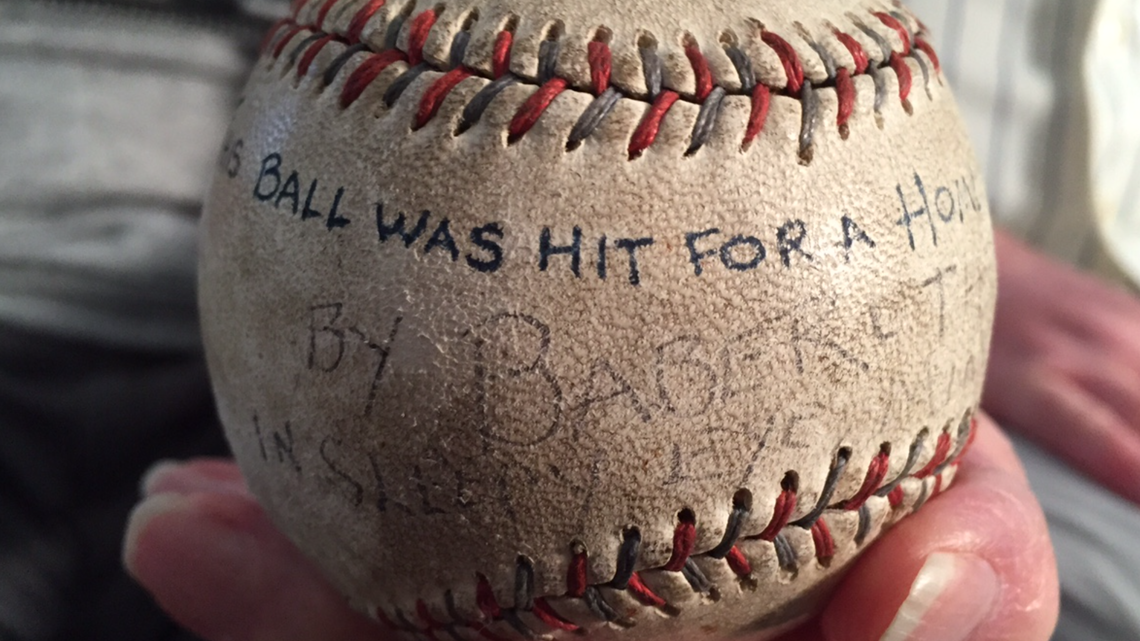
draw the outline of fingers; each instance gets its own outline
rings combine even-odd
[[[124,542],[124,564],[128,570],[178,622],[209,641],[310,641],[317,638],[336,641],[381,640],[385,638],[377,625],[347,607],[345,601],[283,535],[279,533],[247,491],[234,464],[220,461],[198,461],[183,465],[167,464],[148,473],[144,484],[152,493],[132,512]]]
[[[1047,641],[1056,622],[1059,596],[1055,564],[1043,514],[1030,490],[1022,468],[1009,443],[987,417],[979,421],[979,439],[962,464],[953,487],[898,524],[860,558],[841,585],[820,621],[820,632],[826,641]],[[810,632],[793,640],[815,639]]]
[[[1032,428],[1028,433],[1041,445],[1067,461],[1081,471],[1130,501],[1140,503],[1140,425],[1130,425],[1101,398],[1066,377],[1044,374],[1025,381],[1027,399],[1032,401],[1023,405],[1019,414]]]

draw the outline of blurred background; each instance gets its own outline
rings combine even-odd
[[[273,0],[172,0],[39,2],[0,0],[0,639],[7,641],[192,639],[162,615],[120,568],[119,547],[126,515],[137,499],[139,478],[155,460],[226,453],[215,417],[198,336],[194,294],[197,217],[229,118],[262,33],[288,6]],[[1140,284],[1140,0],[912,0],[910,4],[928,25],[948,81],[954,86],[985,171],[994,212],[1002,225],[1037,248],[1110,282]],[[1140,608],[1140,594],[1133,583],[1103,596],[1114,604],[1105,617]],[[1139,639],[1140,633],[1123,629],[1103,635],[1070,638]],[[1065,607],[1090,609],[1070,595]]]

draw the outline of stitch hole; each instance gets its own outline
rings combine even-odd
[[[479,11],[477,8],[473,8],[465,15],[461,23],[460,30],[463,31],[470,31],[474,25],[479,19]]]
[[[681,523],[692,525],[696,525],[696,516],[693,510],[689,508],[684,508],[678,513],[677,518]]]
[[[751,512],[753,503],[753,494],[747,489],[740,489],[733,495],[733,510]]]
[[[739,47],[739,40],[734,31],[729,29],[722,32],[718,38],[718,41],[722,47]]]
[[[604,26],[601,26],[596,29],[592,41],[606,44],[610,44],[612,40],[612,30]]]
[[[782,490],[790,492],[798,492],[799,477],[797,472],[793,471],[788,471],[781,483]]]

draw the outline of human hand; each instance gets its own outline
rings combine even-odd
[[[996,241],[999,272],[999,295],[992,351],[982,405],[1003,425],[1032,439],[1089,476],[1132,502],[1140,504],[1140,300],[1039,254],[1001,232]]]
[[[838,588],[822,615],[780,641],[1047,641],[1055,623],[1059,601],[1056,570],[1043,516],[1009,443],[988,417],[980,418],[976,443],[962,462],[952,487],[891,529],[860,558]],[[124,561],[128,570],[176,620],[209,641],[381,641],[393,637],[364,616],[352,611],[307,559],[271,524],[246,487],[236,466],[230,461],[201,460],[158,468],[145,482],[146,499],[133,511],[124,542]],[[915,579],[926,563],[921,580]]]

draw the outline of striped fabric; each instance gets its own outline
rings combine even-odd
[[[1062,259],[1113,276],[1117,270],[1111,257],[1140,284],[1140,81],[1140,0],[911,0],[907,1],[930,28],[950,82],[954,86],[986,176],[995,215],[1006,228]]]

